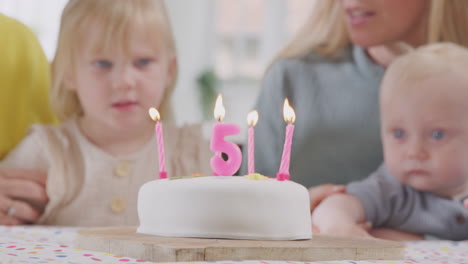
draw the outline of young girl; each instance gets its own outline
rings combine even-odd
[[[63,123],[60,127],[44,126],[34,126],[30,133],[10,155],[1,163],[1,167],[19,167],[47,171],[46,189],[49,199],[46,208],[10,197],[1,204],[5,222],[12,224],[31,222],[42,224],[92,226],[107,225],[137,225],[137,192],[143,183],[158,178],[158,155],[153,123],[148,114],[148,108],[155,107],[160,110],[162,119],[170,117],[168,101],[175,83],[177,72],[176,53],[170,25],[162,0],[71,0],[64,9],[56,54],[53,64],[52,104]],[[209,146],[202,139],[200,126],[178,128],[164,122],[167,170],[169,175],[189,175],[193,173],[209,173]]]
[[[374,227],[395,229],[400,232],[381,231],[377,235],[392,239],[415,239],[412,235],[404,232],[436,236],[443,239],[458,240],[468,239],[468,211],[463,206],[462,200],[468,196],[468,167],[466,161],[468,154],[468,79],[464,70],[468,68],[468,50],[453,44],[443,43],[420,48],[415,51],[396,60],[388,69],[383,79],[380,98],[381,133],[384,151],[384,165],[365,180],[348,185],[346,194],[333,195],[324,200],[313,213],[313,224],[323,233],[346,235],[368,235],[359,223],[367,221],[372,223]]]

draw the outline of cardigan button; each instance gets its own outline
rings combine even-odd
[[[120,177],[125,177],[130,175],[130,163],[127,161],[120,161],[116,166],[114,170],[114,174]]]
[[[120,198],[114,198],[111,202],[110,206],[111,210],[115,213],[121,213],[125,211],[126,207],[126,201],[124,199]]]

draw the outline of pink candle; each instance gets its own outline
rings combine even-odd
[[[248,133],[248,174],[256,173],[255,172],[255,161],[254,148],[255,150],[254,143],[254,127],[258,121],[258,113],[256,110],[252,111],[248,114],[247,121],[249,126]]]
[[[166,170],[165,161],[164,143],[163,136],[162,125],[160,121],[160,116],[158,111],[154,108],[150,108],[149,113],[152,119],[156,122],[155,126],[155,130],[158,148],[159,168],[159,178],[161,179],[165,179],[167,178],[167,174]]]
[[[283,110],[285,120],[287,124],[286,128],[285,139],[283,150],[280,167],[277,176],[277,180],[282,181],[290,179],[289,169],[292,140],[294,129],[295,114],[293,108],[289,104],[288,99],[285,99]]]
[[[240,133],[240,129],[238,125],[221,123],[225,114],[225,110],[222,101],[221,95],[218,95],[215,108],[215,117],[218,121],[213,127],[210,148],[215,154],[211,160],[211,166],[213,170],[213,174],[216,176],[232,176],[240,167],[242,159],[242,154],[240,148],[234,143],[226,141],[224,137],[231,135],[235,135]],[[222,158],[222,153],[224,153],[229,157],[226,161]]]

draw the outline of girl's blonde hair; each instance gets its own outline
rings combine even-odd
[[[92,27],[99,27],[101,34],[99,41],[91,44],[98,50],[106,50],[117,47],[127,52],[130,35],[134,25],[144,25],[149,38],[156,48],[161,48],[169,57],[173,57],[175,62],[173,78],[165,89],[160,108],[161,116],[165,119],[170,119],[172,113],[169,105],[169,101],[176,82],[178,68],[176,59],[176,50],[170,23],[163,0],[70,0],[62,13],[61,22],[56,53],[52,65],[52,79],[51,102],[55,112],[60,119],[64,120],[81,115],[83,110],[77,95],[69,86],[75,70],[75,59],[78,55],[82,39],[88,36],[87,31]]]
[[[285,48],[278,53],[274,59],[298,57],[303,56],[313,51],[323,55],[333,57],[351,43],[346,27],[343,10],[338,0],[317,0],[309,18],[304,25],[293,38]],[[464,0],[431,0],[428,23],[427,43],[444,42],[452,42],[464,46],[468,46],[468,34],[465,34],[468,23],[468,1]]]

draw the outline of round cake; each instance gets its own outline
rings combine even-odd
[[[139,189],[138,204],[138,214],[140,222],[137,232],[152,235],[176,237],[224,238],[237,239],[270,240],[289,240],[308,239],[312,237],[311,228],[310,205],[308,190],[303,186],[291,181],[280,181],[259,175],[241,176],[211,176],[164,179],[152,181],[145,184]]]

